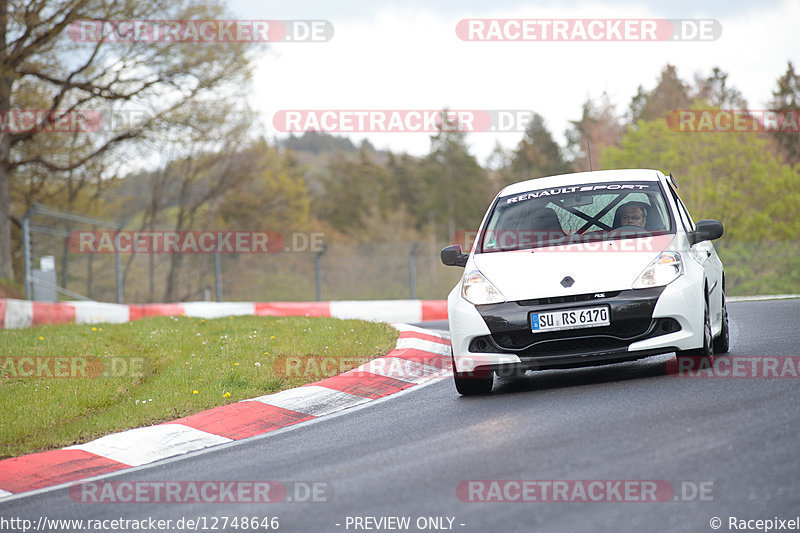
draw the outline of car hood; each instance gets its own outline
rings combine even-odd
[[[660,252],[669,247],[673,236],[669,236],[609,241],[592,246],[585,245],[539,248],[527,250],[473,254],[467,272],[473,267],[481,271],[509,301],[604,292],[630,289],[636,278]],[[561,283],[567,276],[574,280],[572,286],[565,286]]]

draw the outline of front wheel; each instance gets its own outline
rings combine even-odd
[[[722,328],[719,336],[713,340],[713,349],[714,353],[723,354],[729,351],[730,344],[729,321],[725,297],[723,291],[722,312]]]
[[[714,345],[715,345],[711,328],[711,322],[708,302],[706,299],[704,311],[703,345],[697,349],[680,351],[676,354],[679,360],[683,358],[689,358],[692,360],[699,360],[713,366],[715,357],[714,354]]]
[[[451,355],[453,367],[453,375],[455,386],[459,394],[464,395],[471,395],[486,394],[490,392],[493,384],[494,372],[490,370],[479,370],[472,372],[457,372],[454,359]]]

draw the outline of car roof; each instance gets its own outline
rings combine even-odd
[[[613,181],[657,181],[665,176],[660,171],[652,169],[618,169],[614,170],[593,171],[564,174],[527,180],[506,186],[497,196],[504,196],[517,194],[537,189],[566,186],[580,184]]]

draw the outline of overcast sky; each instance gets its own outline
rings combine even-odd
[[[507,0],[450,0],[438,2],[354,2],[229,0],[229,8],[238,19],[325,19],[333,25],[335,35],[325,43],[273,43],[258,57],[253,83],[248,95],[262,132],[269,137],[284,137],[272,125],[273,114],[285,109],[433,109],[532,110],[542,115],[559,143],[564,144],[564,132],[570,120],[578,120],[582,103],[607,91],[620,114],[625,111],[639,84],[651,90],[664,64],[674,64],[684,82],[693,80],[695,73],[708,74],[715,65],[729,73],[729,82],[743,93],[751,109],[764,109],[787,62],[800,63],[800,39],[796,30],[800,19],[800,0],[749,2],[743,0],[702,2],[677,0],[664,5],[657,2],[590,2],[530,3]],[[552,19],[636,19],[715,19],[722,25],[722,37],[711,42],[466,42],[459,39],[455,30],[458,20],[475,18]],[[423,156],[429,150],[429,135],[422,133],[354,133],[348,135],[355,143],[366,137],[374,146]],[[483,164],[497,141],[512,149],[523,135],[516,133],[471,133],[467,139],[474,153]]]

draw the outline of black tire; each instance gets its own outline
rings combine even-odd
[[[724,292],[723,290],[722,301],[722,328],[719,336],[713,340],[713,349],[715,354],[723,354],[729,352],[730,344],[729,322],[726,301]]]
[[[494,372],[490,370],[479,370],[475,372],[459,372],[455,370],[455,364],[453,359],[453,376],[456,389],[460,395],[469,395],[488,394],[492,388],[494,377]]]
[[[709,365],[713,365],[715,357],[714,354],[714,341],[712,332],[708,299],[706,298],[704,309],[704,329],[703,344],[700,348],[689,350],[680,351],[676,354],[678,359],[685,358],[691,358],[693,361],[704,362]]]

